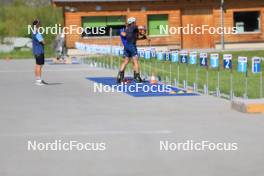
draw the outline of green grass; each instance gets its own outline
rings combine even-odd
[[[24,58],[32,58],[33,56],[31,51],[24,51],[14,50],[14,51],[6,53],[1,53],[0,51],[0,59],[4,59],[9,58],[13,59],[13,58],[17,59]]]
[[[17,0],[12,3],[8,5],[2,6],[0,6],[0,36],[2,37],[11,36],[30,37],[30,35],[27,30],[28,29],[28,25],[31,25],[34,19],[38,19],[41,21],[41,25],[44,26],[53,26],[56,24],[62,24],[63,20],[62,11],[62,9],[58,8],[54,8],[50,5],[39,7],[32,7],[25,5],[27,4],[22,1],[24,0]],[[53,40],[55,36],[51,34],[49,35],[44,36],[47,42],[49,42]]]
[[[0,59],[4,59],[8,58],[15,59],[29,59],[34,57],[32,53],[32,52],[31,48],[29,51],[22,51],[18,49],[16,49],[11,52],[3,53],[5,52],[0,52]],[[46,48],[45,46],[45,56],[46,58],[50,57],[54,57],[55,55],[55,54],[51,46],[47,46]]]
[[[39,19],[43,27],[49,26],[53,26],[56,24],[63,24],[63,14],[61,8],[55,8],[50,5],[43,6],[39,7],[33,7],[29,6],[22,0],[16,0],[9,4],[4,6],[0,5],[0,44],[2,39],[6,37],[27,37],[31,38],[31,34],[28,34],[27,27],[28,29],[28,25],[31,25],[34,19]],[[32,51],[19,51],[19,48],[9,53],[0,53],[0,60],[7,57],[16,58],[32,58]],[[54,40],[56,36],[52,34],[44,34],[44,38],[46,43],[46,57],[50,57],[54,55],[52,47]]]
[[[243,97],[246,92],[249,99],[250,98],[260,98],[260,78],[264,76],[263,73],[252,74],[251,69],[251,57],[255,56],[264,57],[264,51],[232,51],[227,54],[233,54],[233,73],[230,72],[230,70],[226,70],[221,67],[218,69],[207,69],[198,65],[188,65],[184,64],[172,63],[169,61],[158,61],[155,59],[148,60],[140,59],[141,71],[141,75],[150,75],[153,73],[161,78],[162,81],[171,81],[173,84],[175,79],[179,81],[180,84],[182,84],[184,80],[188,80],[188,85],[191,86],[195,83],[197,83],[199,91],[203,91],[203,86],[207,84],[206,77],[208,70],[208,83],[209,91],[214,92],[218,86],[218,72],[219,74],[219,87],[222,94],[229,95],[231,86],[231,82],[230,79],[233,74],[233,92],[236,97]],[[97,57],[89,57],[86,59],[99,62],[103,65],[111,65],[116,68],[118,67],[122,59],[117,57],[103,56]],[[245,56],[249,58],[248,77],[246,77],[246,74],[240,73],[237,72],[237,56]],[[132,70],[132,64],[129,63],[128,70]],[[248,86],[246,90],[245,82],[247,78]],[[264,64],[262,61],[261,68],[264,71]],[[222,57],[220,60],[220,66],[222,66]],[[264,89],[262,86],[262,91],[264,94]]]

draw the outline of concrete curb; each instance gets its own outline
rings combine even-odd
[[[264,99],[256,99],[248,100],[240,99],[236,99],[231,102],[231,108],[237,111],[244,113],[264,113]]]

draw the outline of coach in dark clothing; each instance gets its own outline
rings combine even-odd
[[[36,62],[35,69],[35,74],[36,80],[35,84],[38,85],[43,85],[47,84],[46,82],[42,80],[42,68],[45,62],[44,53],[44,46],[45,44],[43,36],[39,33],[40,22],[37,18],[33,23],[32,26],[33,24],[34,31],[32,35],[33,55],[34,54]]]

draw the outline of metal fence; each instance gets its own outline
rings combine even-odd
[[[157,77],[159,81],[165,84],[169,84],[183,89],[208,95],[212,95],[229,99],[233,99],[235,97],[241,97],[246,99],[251,98],[263,98],[263,74],[262,70],[264,69],[263,58],[257,56],[250,58],[239,56],[235,56],[231,54],[197,52],[193,51],[162,51],[149,47],[144,48],[139,48],[138,53],[140,58],[141,74],[144,79],[149,80],[153,76]],[[88,45],[80,43],[76,43],[76,48],[87,51],[87,53],[90,53],[85,60],[86,63],[93,67],[98,67],[102,68],[118,70],[123,57],[123,48],[119,46],[103,45]],[[133,69],[131,65],[126,70],[127,75],[132,75]]]

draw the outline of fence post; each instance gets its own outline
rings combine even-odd
[[[263,79],[262,72],[260,72],[260,98],[264,97],[263,96]]]
[[[244,79],[245,83],[245,87],[243,88],[245,88],[244,93],[244,99],[247,99],[248,97],[248,61],[247,63],[247,67],[245,75],[245,81]]]
[[[120,61],[122,56],[118,56],[118,72],[120,68]],[[121,48],[121,43],[119,43],[119,47]]]
[[[159,80],[160,76],[159,69],[158,71],[157,64],[157,58],[153,58],[156,60],[154,60],[155,62],[155,67],[154,65],[155,69],[156,74],[155,72],[156,75],[155,75],[158,79],[159,82],[160,81],[162,80]]]
[[[165,65],[164,60],[161,61],[162,65],[162,78],[161,76],[162,81],[166,82],[165,69]]]
[[[170,80],[170,85],[172,85],[172,66],[170,61],[170,78],[169,82]]]
[[[177,67],[177,82],[175,83],[177,83],[176,87],[180,86],[178,84],[180,81],[180,70],[179,72],[180,66],[180,62],[178,60]]]
[[[195,75],[195,83],[194,88],[197,93],[199,88],[198,85],[199,74],[198,69],[198,64],[196,64]]]
[[[188,89],[188,80],[189,70],[188,65],[190,64],[186,63],[186,71],[185,69],[186,73],[186,89]]]
[[[220,94],[220,66],[218,67],[217,80],[217,89],[216,92],[217,90],[216,95],[218,97],[222,96]]]
[[[230,80],[230,100],[233,100],[234,95],[233,90],[233,70],[231,67]]]
[[[150,63],[149,76],[150,78],[152,75],[152,71],[153,73],[152,68],[152,62],[150,58]]]
[[[110,60],[110,69],[114,68],[113,67],[113,61],[112,48],[112,28],[110,28],[109,39],[111,51]]]
[[[209,73],[208,68],[209,70],[208,65],[207,63],[206,74],[206,85],[204,87],[204,92],[207,96],[209,93]]]

